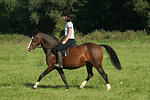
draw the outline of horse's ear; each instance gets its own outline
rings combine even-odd
[[[35,29],[33,32],[34,35],[37,35],[39,31],[37,30],[39,29]]]

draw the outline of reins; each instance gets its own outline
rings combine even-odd
[[[35,48],[40,48],[47,49],[51,51],[55,54],[56,54],[57,50],[56,49],[58,46],[59,45],[62,43],[62,40],[57,40],[57,43],[51,47],[46,45],[47,46],[43,45],[45,46],[40,45]],[[40,44],[38,36],[38,35],[37,33],[36,37],[38,44]]]
[[[40,48],[51,49],[56,48],[54,47],[61,44],[61,41],[58,41],[57,44],[50,48],[44,47],[45,46],[42,47],[41,45],[36,47],[36,48]]]
[[[43,48],[45,47],[39,46],[37,47],[35,48]],[[53,46],[52,48],[44,48],[46,49],[53,49]]]

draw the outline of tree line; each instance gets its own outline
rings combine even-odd
[[[21,33],[27,35],[31,35],[33,30],[37,28],[37,29],[45,31],[53,32],[53,33],[57,32],[61,32],[64,28],[64,21],[62,20],[60,15],[63,10],[67,10],[70,12],[71,18],[74,24],[76,31],[85,34],[89,33],[97,29],[98,30],[102,29],[112,31],[112,30],[116,30],[123,31],[132,29],[133,30],[146,30],[149,35],[150,33],[150,2],[147,0],[0,0],[0,31],[2,34],[9,33]]]

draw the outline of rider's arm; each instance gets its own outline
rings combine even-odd
[[[69,32],[66,38],[62,43],[63,44],[65,44],[68,40],[71,35],[72,31],[72,27],[68,28],[68,30]]]

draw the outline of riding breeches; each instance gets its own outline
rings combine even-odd
[[[57,47],[57,52],[59,52],[65,49],[75,43],[75,39],[70,39],[64,44],[59,45],[58,49]]]

